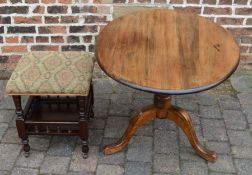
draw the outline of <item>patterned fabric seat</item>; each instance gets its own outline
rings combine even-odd
[[[6,89],[6,93],[9,95],[44,95],[81,96],[87,96],[89,91],[92,75],[94,64],[94,57],[93,53],[86,52],[72,51],[65,52],[43,51],[36,52],[30,52],[24,55],[20,60],[16,68],[12,74],[7,84]]]

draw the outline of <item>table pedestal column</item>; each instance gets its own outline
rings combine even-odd
[[[216,153],[207,149],[201,145],[196,135],[195,131],[193,127],[191,118],[187,112],[181,108],[171,105],[171,95],[155,94],[154,99],[154,104],[143,108],[133,117],[129,124],[127,129],[122,137],[115,143],[110,145],[106,145],[104,148],[104,154],[112,154],[116,152],[121,151],[128,143],[131,138],[135,133],[140,126],[147,122],[156,118],[163,119],[168,119],[174,121],[184,132],[193,148],[200,156],[206,160],[211,161],[216,161],[217,157]]]

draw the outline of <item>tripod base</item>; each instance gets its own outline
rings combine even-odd
[[[191,118],[187,112],[181,108],[171,105],[171,95],[165,95],[155,94],[154,99],[154,104],[143,108],[133,117],[129,124],[127,129],[124,134],[116,143],[105,146],[103,150],[105,154],[112,154],[121,151],[125,147],[126,147],[128,143],[132,136],[136,133],[137,129],[147,122],[152,120],[156,118],[163,119],[168,119],[174,121],[183,131],[187,137],[190,143],[196,152],[204,159],[210,161],[216,161],[217,157],[216,153],[212,151],[205,148],[199,141],[196,135],[195,131],[193,127]]]

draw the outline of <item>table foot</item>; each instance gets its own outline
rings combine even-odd
[[[175,122],[183,131],[187,137],[191,145],[198,154],[204,159],[210,161],[216,161],[217,157],[216,153],[204,147],[199,141],[197,137],[194,129],[192,124],[192,120],[188,113],[184,110],[181,108],[174,106],[172,106],[172,108],[168,110],[167,118]]]
[[[133,117],[129,124],[127,129],[122,137],[114,144],[106,145],[103,150],[105,154],[112,154],[121,151],[128,143],[132,136],[136,133],[137,129],[147,122],[156,118],[164,119],[168,119],[173,121],[183,130],[189,141],[192,146],[199,155],[204,159],[210,161],[216,161],[217,157],[216,153],[205,148],[199,141],[196,135],[195,131],[193,127],[191,118],[187,112],[181,108],[171,105],[171,96],[167,95],[162,95],[156,94],[154,100],[154,105],[148,106],[144,108]]]
[[[135,133],[139,127],[143,125],[145,123],[155,118],[156,118],[156,109],[154,105],[152,105],[144,108],[135,115],[130,122],[127,129],[122,137],[116,143],[108,145],[106,145],[103,149],[104,154],[108,154],[107,155],[115,153],[121,151],[128,143],[131,138]]]

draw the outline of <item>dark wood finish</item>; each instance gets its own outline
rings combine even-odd
[[[163,119],[168,119],[173,121],[182,129],[189,140],[192,146],[199,155],[206,160],[211,161],[216,161],[217,157],[216,153],[205,148],[201,145],[197,137],[192,124],[192,121],[188,113],[184,110],[178,107],[171,105],[171,96],[167,95],[163,95],[157,94],[154,98],[154,105],[152,105],[145,107],[133,117],[127,129],[122,137],[115,143],[110,145],[106,145],[104,148],[104,154],[111,154],[122,150],[128,143],[132,136],[136,133],[137,129],[147,122],[156,118]]]
[[[109,154],[119,151],[125,147],[138,128],[144,123],[156,118],[169,119],[177,123],[182,129],[186,135],[195,151],[203,158],[210,161],[214,161],[218,158],[214,152],[205,148],[199,143],[194,130],[191,119],[186,111],[178,107],[170,105],[171,97],[168,95],[193,93],[209,89],[221,83],[229,77],[237,67],[239,63],[239,48],[230,32],[220,26],[205,18],[191,14],[165,9],[153,9],[140,11],[124,16],[117,18],[106,26],[99,35],[96,42],[96,57],[100,66],[110,77],[119,82],[134,88],[155,93],[155,99],[153,105],[143,108],[131,121],[126,131],[120,140],[114,144],[105,146],[104,153]]]
[[[100,66],[109,76],[118,81],[134,88],[157,93],[172,94],[183,94],[201,91],[208,89],[219,84],[229,77],[239,64],[239,48],[230,32],[216,24],[205,18],[191,14],[184,13],[173,10],[163,9],[153,9],[151,10],[145,10],[130,14],[116,19],[107,25],[102,31],[98,37],[96,43],[96,57]]]
[[[30,96],[23,112],[21,105],[21,96],[12,96],[15,104],[17,117],[16,124],[19,136],[22,140],[23,144],[24,155],[28,157],[30,149],[28,142],[28,135],[75,135],[79,136],[82,141],[82,147],[83,157],[87,158],[88,153],[89,149],[88,144],[88,121],[90,116],[94,117],[93,116],[93,87],[90,91],[88,96],[67,97],[53,96]]]
[[[28,136],[26,132],[26,127],[24,121],[25,118],[21,104],[21,96],[13,96],[12,95],[13,99],[16,109],[16,114],[17,116],[16,121],[16,125],[18,132],[19,137],[22,139],[24,154],[25,157],[28,157],[29,155],[30,148],[28,138]]]
[[[79,111],[80,119],[79,118],[80,132],[80,138],[82,141],[82,149],[83,157],[86,158],[87,158],[87,154],[89,150],[88,143],[88,114],[87,116],[88,112],[88,111],[85,110],[85,107],[86,101],[85,97],[79,97],[79,106],[80,104],[79,109],[80,107]]]

